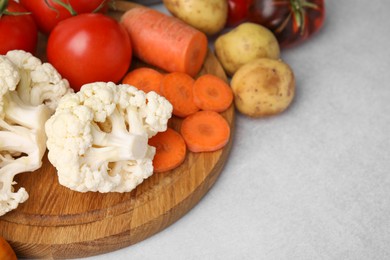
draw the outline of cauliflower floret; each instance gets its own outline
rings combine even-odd
[[[47,136],[48,157],[50,161],[57,169],[60,184],[76,191],[83,192],[91,191],[106,192],[127,192],[132,190],[145,179],[152,175],[153,171],[152,161],[155,153],[155,148],[148,145],[148,139],[159,132],[167,130],[167,123],[172,114],[172,105],[164,98],[156,94],[146,94],[132,86],[126,85],[117,85],[111,82],[98,82],[84,85],[78,93],[68,95],[61,99],[55,113],[46,123],[45,127]]]
[[[21,50],[15,50],[7,52],[6,57],[16,65],[22,77],[17,90],[22,101],[33,106],[44,104],[54,111],[56,109],[59,99],[63,96],[74,91],[69,86],[69,82],[61,76],[55,68],[49,63],[42,63],[41,60],[29,53]]]
[[[15,192],[13,188],[15,175],[24,172],[31,172],[41,167],[42,163],[42,158],[46,150],[46,135],[44,129],[44,125],[48,118],[53,114],[59,99],[66,94],[72,92],[67,81],[61,78],[57,71],[50,65],[46,63],[42,64],[40,60],[29,53],[22,51],[11,51],[4,55],[0,55],[0,216],[14,209],[28,198],[28,194],[26,190],[22,188]]]

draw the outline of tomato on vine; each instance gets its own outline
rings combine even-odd
[[[109,0],[42,0],[18,0],[25,8],[31,12],[37,24],[40,31],[48,35],[54,27],[61,21],[75,15],[85,13],[99,12],[103,13],[107,11]]]
[[[37,27],[32,16],[28,13],[26,9],[14,0],[0,0],[0,39],[2,39],[0,42],[0,54],[2,55],[6,54],[10,50],[19,49],[34,53],[36,49],[38,37],[38,32]]]

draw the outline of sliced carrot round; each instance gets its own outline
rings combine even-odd
[[[182,164],[185,159],[186,155],[186,145],[184,140],[182,136],[177,132],[171,128],[167,128],[166,132],[160,132],[151,138],[150,138],[148,144],[156,148],[156,153],[154,157],[153,162],[154,172],[163,172],[171,170],[177,167]]]
[[[0,259],[11,260],[17,260],[17,257],[13,249],[6,239],[0,236]]]
[[[192,77],[185,73],[181,72],[172,72],[165,75],[162,80],[161,87],[161,91],[163,96],[172,104],[173,108],[173,114],[179,117],[185,117],[194,113],[200,109],[194,104],[193,93],[193,85],[195,81]]]
[[[218,150],[224,147],[228,143],[230,136],[230,127],[228,123],[223,116],[218,113],[214,111],[199,111],[185,118],[182,123],[180,131],[186,143],[189,150],[193,152],[209,152]]]
[[[196,79],[193,88],[194,102],[200,109],[205,110],[210,110],[218,112],[222,112],[229,108],[233,101],[233,94],[232,90],[228,84],[223,80],[215,75],[209,74],[205,74]]]
[[[163,76],[163,74],[158,71],[154,69],[145,67],[140,67],[142,68],[138,68],[131,71],[126,74],[122,81],[123,84],[128,84],[134,86],[139,89],[147,93],[151,91],[155,91],[157,94],[161,95],[160,87]]]

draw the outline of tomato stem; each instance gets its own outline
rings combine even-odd
[[[11,12],[7,10],[7,9],[9,2],[8,0],[0,0],[0,17],[1,19],[2,15],[13,15],[11,16],[25,15],[32,14],[29,12]]]
[[[320,8],[315,3],[309,2],[305,0],[290,0],[291,10],[294,16],[295,22],[299,31],[300,31],[300,34],[303,34],[305,30],[305,20],[304,22],[305,16],[305,9],[308,8],[314,9],[318,10]]]
[[[302,1],[302,6],[306,8],[310,8],[312,9],[319,10],[319,6],[316,4],[310,2],[304,1]]]
[[[295,21],[296,25],[300,32],[302,34],[304,30],[304,9],[302,5],[302,2],[305,0],[290,0],[292,11]]]
[[[92,13],[96,13],[100,11],[102,9],[103,9],[106,3],[107,2],[111,2],[109,0],[105,0],[103,1],[102,1],[100,5],[92,11]]]
[[[59,0],[51,0],[55,3],[63,7],[73,16],[77,15],[77,13],[69,3],[64,3],[63,1]],[[44,0],[48,7],[54,11],[58,14],[59,14],[59,11],[52,5],[47,1],[49,0]]]
[[[0,17],[7,12],[6,9],[8,5],[8,0],[0,0]]]
[[[291,14],[290,12],[287,16],[282,22],[275,30],[276,33],[281,33],[286,27],[288,23],[291,18]]]

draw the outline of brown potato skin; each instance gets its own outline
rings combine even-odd
[[[166,8],[172,15],[176,17],[195,28],[203,32],[208,35],[213,35],[221,31],[224,27],[227,19],[228,11],[228,5],[226,0],[163,0],[163,3]]]
[[[278,60],[266,58],[262,58],[251,61],[239,68],[232,78],[231,85],[234,95],[234,100],[236,108],[241,113],[250,117],[262,117],[275,115],[280,113],[287,109],[291,103],[295,95],[295,76],[290,66],[281,60]]]

